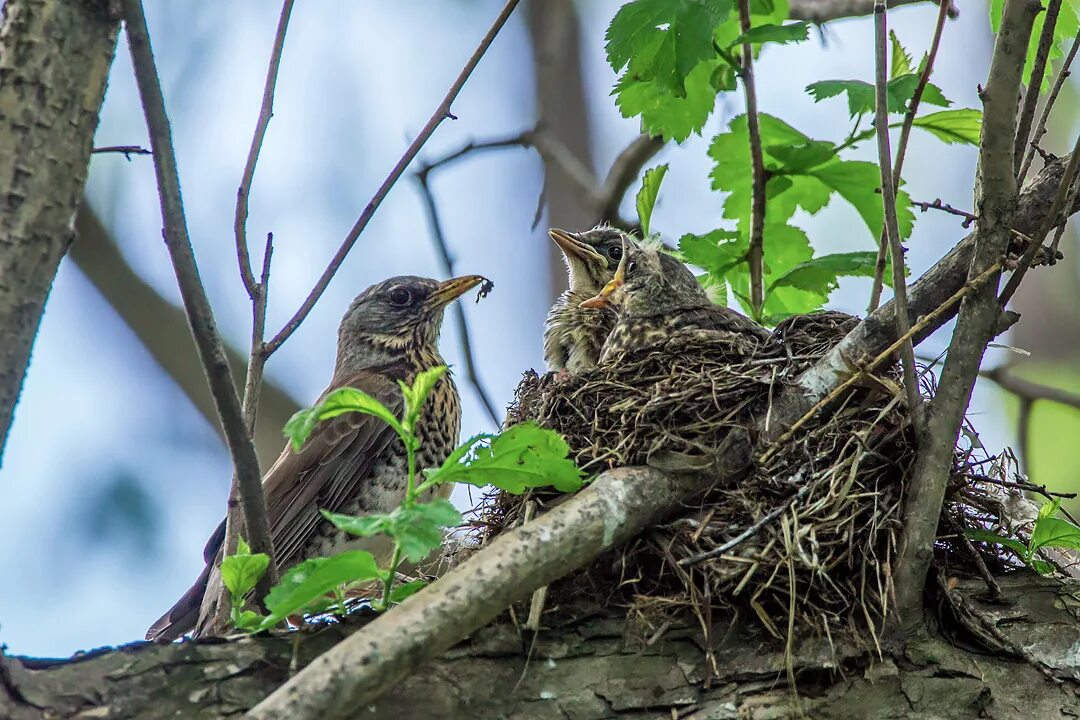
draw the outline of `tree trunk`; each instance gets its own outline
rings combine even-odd
[[[1031,663],[1035,660],[1045,663],[1047,675],[1073,679],[1078,662],[1073,649],[1080,635],[1080,623],[1061,601],[1061,583],[1021,571],[1000,580],[1007,602],[992,605],[978,600],[984,588],[979,580],[959,580],[953,595],[1008,644],[1024,648],[1028,661],[978,643],[976,635],[957,627],[948,636],[936,634],[911,642],[902,655],[894,657],[835,638],[795,639],[789,671],[783,642],[764,635],[751,620],[735,625],[719,620],[707,644],[693,618],[677,618],[660,633],[630,626],[616,612],[583,612],[564,607],[544,615],[551,628],[540,631],[528,661],[529,641],[509,621],[491,625],[419,671],[372,706],[356,709],[356,718],[440,718],[445,720],[500,718],[772,718],[798,716],[798,708],[813,718],[1055,718],[1080,714],[1074,682],[1052,681]],[[12,720],[37,720],[48,717],[111,718],[225,718],[249,709],[290,676],[290,663],[303,666],[357,627],[332,626],[312,633],[163,645],[140,643],[60,661],[0,658],[0,717]],[[712,646],[715,664],[706,661],[706,646]]]
[[[6,0],[0,22],[0,458],[9,431],[36,332],[58,265],[73,237],[73,220],[81,197],[119,27],[119,18],[106,0]]]

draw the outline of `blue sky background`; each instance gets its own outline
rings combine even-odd
[[[65,259],[47,307],[0,474],[5,500],[0,506],[0,641],[19,654],[54,655],[142,638],[145,628],[185,590],[201,566],[201,547],[220,518],[230,475],[228,458],[216,435],[72,263]],[[502,3],[485,0],[424,0],[402,3],[308,1],[296,5],[285,49],[275,107],[253,191],[248,236],[276,238],[268,327],[278,329],[294,312],[370,196],[443,95]],[[192,240],[220,328],[237,347],[246,347],[251,313],[236,267],[232,231],[235,194],[256,117],[279,5],[265,0],[147,2],[148,21],[172,123]],[[507,404],[522,370],[542,367],[541,325],[552,298],[546,223],[530,228],[542,180],[540,160],[529,150],[514,149],[474,156],[436,175],[433,185],[459,272],[482,273],[496,281],[495,293],[483,303],[466,303],[482,377],[500,406]],[[371,283],[396,274],[440,274],[416,184],[403,180],[393,190],[307,322],[269,363],[268,375],[303,403],[315,398],[331,377],[337,320],[355,294]],[[761,108],[817,138],[839,140],[850,128],[843,100],[815,105],[802,89],[811,81],[834,78],[872,79],[872,23],[863,19],[835,23],[803,45],[767,49],[757,68]],[[535,124],[534,74],[522,8],[511,18],[453,107],[458,120],[444,123],[421,154],[432,160],[472,139],[507,136]],[[92,161],[88,195],[135,269],[165,296],[179,302],[164,244],[151,159],[104,155]],[[670,241],[720,224],[720,198],[709,190],[706,145],[741,108],[741,95],[725,97],[700,137],[666,148],[654,162],[672,163],[652,224]],[[604,173],[614,156],[637,135],[637,121],[622,119],[608,94],[615,78],[603,54],[603,33],[619,2],[579,2],[588,107],[565,110],[588,113],[593,131],[594,166]],[[934,78],[957,107],[979,107],[976,86],[986,75],[992,39],[982,3],[963,4],[961,19],[949,23]],[[904,169],[911,196],[970,208],[976,153],[915,132]],[[96,145],[148,144],[125,39],[121,36]],[[873,248],[874,240],[851,208],[831,207],[816,217],[795,217],[821,253]],[[908,254],[913,273],[921,273],[964,234],[956,217],[932,212],[919,216]],[[1010,442],[1013,434],[997,392],[980,386],[971,409],[988,448]],[[890,13],[892,26],[917,58],[929,42],[936,8],[927,4]],[[869,280],[844,281],[829,306],[861,314],[869,292]],[[470,388],[463,385],[463,436],[492,429]],[[461,366],[456,335],[449,322],[441,345],[450,364]],[[948,338],[940,333],[920,351],[935,356]],[[855,156],[876,159],[870,142]],[[633,216],[632,191],[623,212]]]

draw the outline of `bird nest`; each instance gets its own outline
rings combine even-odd
[[[748,613],[779,639],[797,624],[831,637],[839,632],[875,645],[890,606],[890,580],[901,530],[904,490],[914,463],[914,434],[895,367],[880,371],[877,382],[860,384],[759,460],[766,446],[758,442],[753,467],[741,478],[714,481],[674,517],[548,589],[547,607],[584,598],[629,606],[648,627],[662,625],[666,614],[692,606],[704,619],[715,610]],[[858,321],[844,314],[828,312],[790,318],[774,331],[775,343],[764,343],[752,354],[715,344],[627,357],[615,366],[571,375],[525,373],[506,424],[531,420],[564,435],[578,464],[590,475],[622,465],[704,467],[734,428],[759,428],[767,419],[773,397],[848,332]],[[518,496],[497,492],[484,505],[476,525],[486,540],[563,500],[559,493],[543,491]],[[958,454],[953,491],[973,486],[965,469],[967,454]]]

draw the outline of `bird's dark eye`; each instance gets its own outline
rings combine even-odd
[[[409,305],[412,300],[412,293],[406,288],[399,287],[391,290],[389,297],[391,303],[396,306],[403,307]]]
[[[608,248],[608,254],[611,259],[615,261],[619,261],[623,255],[621,246],[617,245],[613,245]]]

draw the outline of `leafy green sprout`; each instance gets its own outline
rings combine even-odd
[[[242,539],[236,554],[224,558],[221,568],[223,583],[231,596],[233,624],[246,631],[263,631],[296,614],[345,613],[348,589],[375,581],[382,586],[381,596],[371,606],[382,613],[424,587],[424,580],[396,584],[397,570],[403,560],[419,563],[442,544],[444,530],[461,525],[461,514],[445,499],[420,502],[426,492],[446,483],[462,482],[482,487],[490,485],[516,494],[535,487],[553,486],[562,492],[574,492],[582,486],[582,473],[568,457],[569,449],[562,436],[531,423],[519,424],[499,434],[474,436],[456,448],[439,468],[424,468],[421,477],[416,468],[416,452],[421,446],[416,430],[427,397],[448,369],[442,365],[417,374],[412,384],[399,383],[405,407],[400,418],[372,396],[354,388],[343,388],[330,393],[321,402],[294,415],[284,429],[295,451],[300,449],[320,422],[352,411],[379,417],[396,432],[407,452],[407,486],[401,504],[391,512],[352,516],[321,510],[324,517],[341,531],[360,537],[389,536],[395,544],[389,564],[381,568],[370,551],[348,550],[329,557],[310,558],[289,569],[264,600],[267,616],[244,608],[245,600],[268,566],[266,554],[253,554]]]
[[[1045,548],[1055,548],[1080,550],[1080,528],[1065,520],[1055,517],[1060,509],[1060,500],[1055,498],[1041,506],[1030,535],[1026,543],[1017,538],[1003,536],[981,528],[969,528],[964,531],[969,540],[999,545],[1009,549],[1028,566],[1043,575],[1052,573],[1055,569],[1052,564],[1038,557],[1039,551]]]

